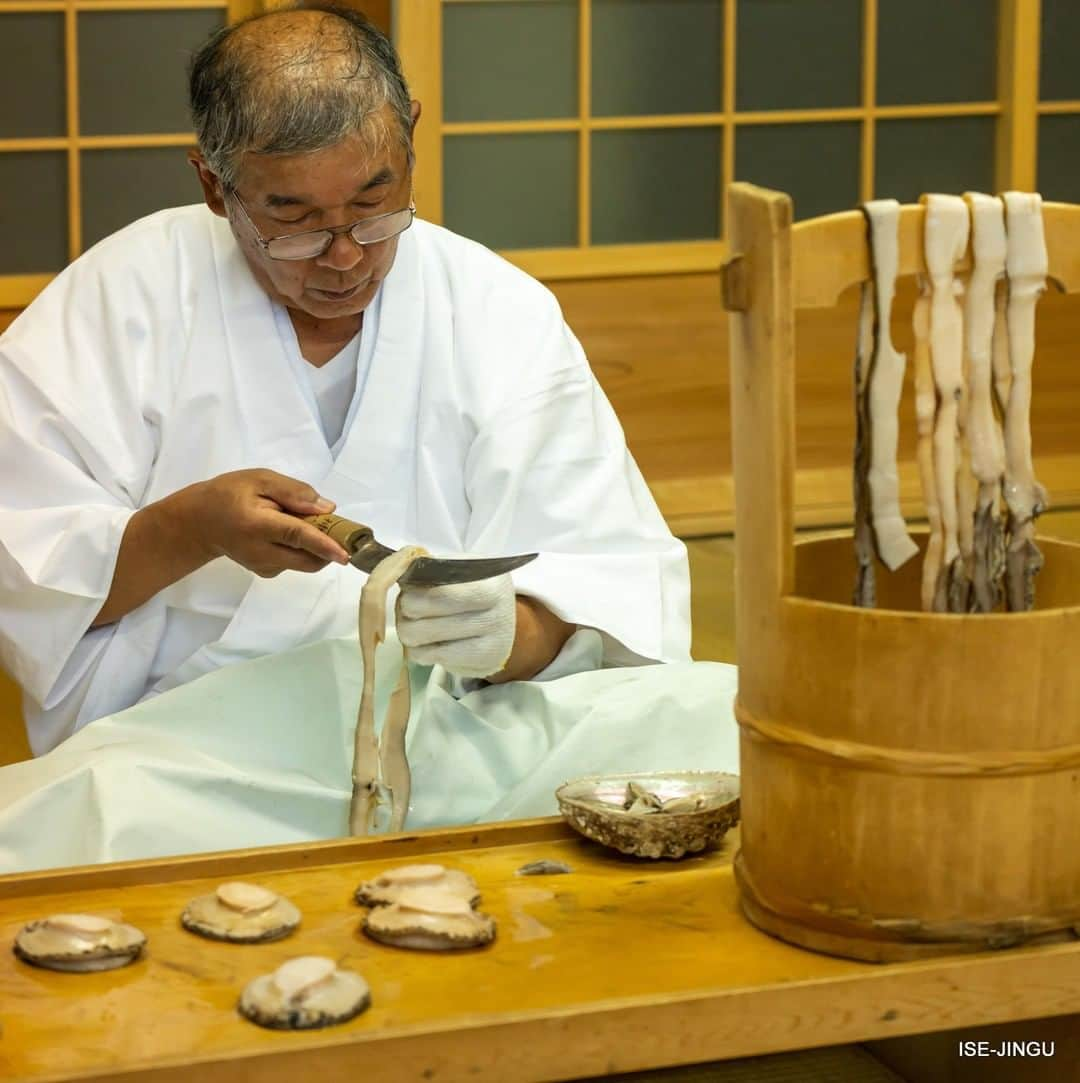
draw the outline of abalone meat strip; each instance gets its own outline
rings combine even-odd
[[[924,237],[925,258],[931,285],[930,322],[930,355],[938,401],[933,441],[936,491],[941,513],[943,542],[942,567],[935,589],[933,609],[947,612],[949,595],[956,592],[955,579],[965,577],[959,548],[957,498],[958,415],[963,390],[963,333],[962,310],[958,295],[963,289],[955,274],[955,266],[966,250],[969,233],[968,208],[961,197],[934,193],[921,197],[926,207]]]
[[[891,198],[866,202],[862,208],[868,224],[873,281],[874,312],[873,353],[868,376],[870,455],[867,479],[871,505],[870,517],[878,556],[890,571],[895,571],[919,551],[909,535],[900,508],[897,457],[898,433],[898,410],[906,364],[906,356],[895,349],[891,336],[891,318],[899,260],[899,203]]]
[[[921,587],[921,603],[924,611],[932,610],[941,565],[943,546],[943,535],[934,464],[933,439],[937,396],[930,359],[929,337],[930,309],[930,285],[926,276],[920,275],[918,279],[919,292],[914,304],[913,315],[914,350],[913,355],[915,402],[918,440],[917,445],[917,460],[929,531],[922,572]]]
[[[1003,201],[982,193],[970,192],[964,196],[971,213],[973,268],[968,284],[964,315],[968,365],[968,396],[966,426],[972,472],[979,485],[973,519],[972,612],[991,612],[1000,603],[998,579],[1004,540],[998,511],[1005,465],[1004,441],[993,403],[993,367],[996,290],[1005,273],[1007,247]]]
[[[420,546],[406,546],[394,552],[376,566],[369,576],[361,592],[359,607],[359,634],[363,671],[363,682],[355,736],[349,828],[352,835],[368,835],[375,829],[378,815],[389,812],[389,830],[400,830],[407,814],[411,782],[405,751],[405,735],[411,707],[407,661],[403,658],[401,670],[383,726],[381,751],[375,732],[374,703],[376,650],[385,637],[387,592],[417,558],[429,554]]]
[[[856,563],[856,578],[853,594],[853,602],[856,606],[872,608],[876,603],[875,555],[871,515],[871,501],[869,483],[871,444],[870,426],[871,422],[868,398],[869,376],[873,350],[873,331],[874,309],[871,284],[865,281],[862,286],[854,364],[855,443],[853,484],[854,536]]]
[[[386,871],[374,879],[361,884],[355,892],[356,901],[362,905],[373,906],[389,905],[397,901],[402,891],[417,887],[435,887],[448,891],[465,899],[474,907],[479,904],[481,896],[475,880],[466,873],[437,864],[413,864]]]
[[[1047,493],[1034,476],[1030,425],[1031,375],[1034,356],[1035,307],[1045,287],[1048,263],[1043,227],[1041,197],[1036,193],[1005,192],[1008,284],[1007,328],[1012,379],[1005,418],[1005,498],[1008,509],[1008,542],[1006,562],[1006,591],[1009,610],[1030,610],[1034,603],[1034,580],[1044,561],[1035,541],[1035,519],[1048,507]]]

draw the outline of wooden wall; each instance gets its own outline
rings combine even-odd
[[[715,274],[559,282],[551,284],[624,425],[630,445],[670,524],[682,536],[701,536],[734,529],[734,507],[731,480],[727,326]],[[796,520],[799,526],[845,525],[851,521],[850,467],[853,438],[851,375],[858,295],[852,289],[835,309],[797,313],[797,445]],[[1040,302],[1033,404],[1034,449],[1037,472],[1056,507],[1080,505],[1080,297],[1047,293]],[[922,515],[914,461],[914,416],[909,373],[900,443],[902,492],[905,514]],[[898,348],[910,352],[913,287],[902,282],[894,309],[893,336]]]

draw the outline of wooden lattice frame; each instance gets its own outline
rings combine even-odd
[[[83,251],[81,152],[93,149],[187,147],[195,145],[192,132],[87,136],[79,132],[78,15],[85,12],[125,11],[158,12],[198,9],[216,9],[224,12],[229,22],[279,6],[282,0],[1,0],[0,5],[0,34],[4,15],[18,13],[56,13],[64,15],[64,40],[66,99],[66,135],[53,137],[0,139],[0,152],[63,151],[67,154],[68,259],[73,259]],[[0,275],[0,309],[20,307],[28,303],[54,275],[46,274]],[[361,7],[381,26],[389,25],[389,0],[344,0],[345,5]]]
[[[66,135],[54,137],[0,139],[0,152],[67,151],[68,258],[73,260],[83,249],[81,163],[81,152],[90,149],[136,148],[182,146],[193,145],[192,132],[95,136],[82,135],[79,130],[78,47],[78,15],[82,12],[125,11],[167,11],[191,9],[216,9],[224,11],[231,21],[261,9],[261,0],[9,0],[0,7],[0,28],[4,15],[11,13],[61,13],[64,17],[64,42],[66,97]],[[53,274],[0,275],[0,308],[24,305],[52,278]]]
[[[880,119],[997,116],[996,188],[1034,189],[1035,185],[1038,117],[1047,114],[1080,114],[1080,101],[1038,102],[1038,68],[1041,0],[1000,0],[998,41],[999,93],[997,101],[952,104],[880,106],[875,102],[878,0],[863,0],[862,102],[852,108],[740,112],[735,109],[736,20],[738,0],[724,0],[722,111],[714,113],[621,117],[591,117],[591,0],[579,0],[579,116],[571,119],[444,124],[442,102],[442,15],[444,3],[500,2],[496,0],[397,0],[395,36],[415,96],[424,104],[424,118],[417,131],[417,198],[420,211],[429,220],[442,221],[443,139],[454,135],[533,132],[576,132],[578,137],[578,245],[570,248],[519,250],[503,253],[530,272],[546,279],[648,273],[715,271],[725,256],[724,240],[600,246],[590,246],[590,141],[593,130],[719,127],[722,135],[721,191],[733,180],[735,135],[738,125],[815,123],[847,120],[861,122],[859,199],[872,198],[875,157],[875,122]],[[68,251],[70,259],[82,252],[80,152],[86,149],[190,146],[191,132],[86,137],[78,132],[77,17],[80,12],[118,10],[162,11],[201,8],[225,9],[230,20],[276,5],[279,0],[4,0],[0,15],[19,12],[56,12],[64,14],[67,76],[67,134],[50,138],[0,139],[0,152],[59,150],[68,153]],[[51,274],[0,276],[0,308],[23,306],[52,278]]]
[[[722,134],[721,188],[718,201],[735,175],[735,132],[739,125],[794,124],[853,121],[861,122],[859,199],[874,198],[875,122],[883,119],[987,116],[998,117],[995,171],[996,188],[1029,190],[1035,187],[1037,124],[1040,113],[1080,113],[1080,101],[1038,103],[1038,68],[1041,0],[1000,0],[998,27],[998,99],[993,101],[881,107],[876,101],[877,63],[876,48],[879,0],[863,0],[861,105],[845,108],[753,111],[737,111],[735,101],[737,0],[723,0],[722,110],[685,115],[592,117],[590,104],[592,0],[579,0],[579,116],[568,119],[463,123],[444,123],[442,104],[442,20],[445,3],[497,3],[501,0],[398,0],[396,40],[414,95],[424,103],[424,119],[418,130],[418,207],[426,219],[442,221],[443,139],[461,135],[555,132],[578,133],[578,243],[576,247],[506,251],[502,254],[537,276],[545,279],[716,270],[725,255],[724,241],[590,246],[590,140],[592,132],[625,129],[719,127]]]

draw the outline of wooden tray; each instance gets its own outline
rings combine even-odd
[[[807,953],[757,932],[740,914],[730,865],[737,832],[721,851],[669,863],[626,859],[579,838],[555,818],[367,840],[350,840],[0,877],[0,1080],[132,1080],[177,1083],[298,1083],[302,1080],[473,1081],[554,1080],[812,1047],[902,1034],[1080,1011],[1080,945],[1071,944],[923,963],[877,966]],[[362,910],[351,901],[355,885],[388,867],[418,860],[436,860],[473,874],[500,929],[494,946],[477,951],[437,957],[372,943],[358,931]],[[348,1024],[320,1031],[281,1033],[260,1029],[236,1015],[237,994],[249,979],[299,954],[325,954],[362,973],[372,987],[373,1007]],[[125,969],[90,975],[59,974],[26,966],[9,951],[15,932],[34,916],[84,910],[132,921],[149,936],[146,957]],[[203,940],[182,930],[177,916],[189,897],[241,876],[289,895],[305,914],[297,933],[277,943],[247,947]],[[575,870],[567,876],[517,877],[516,868],[542,857],[567,861]]]

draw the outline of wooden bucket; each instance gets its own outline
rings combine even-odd
[[[862,959],[887,961],[1064,938],[1080,923],[1080,545],[1041,539],[1046,565],[1037,581],[1038,608],[1031,613],[976,615],[926,614],[919,609],[919,558],[897,573],[878,575],[879,609],[859,609],[850,604],[855,564],[850,535],[794,543],[794,307],[832,307],[843,290],[869,276],[863,217],[858,210],[792,225],[790,198],[740,183],[727,192],[731,258],[724,270],[725,304],[731,311],[733,445],[736,512],[736,608],[739,678],[736,712],[741,729],[742,838],[735,868],[745,915],[763,930],[810,949]],[[1080,206],[1044,205],[1051,276],[1066,289],[1080,282]],[[901,214],[901,275],[922,270],[922,208],[908,205]]]

